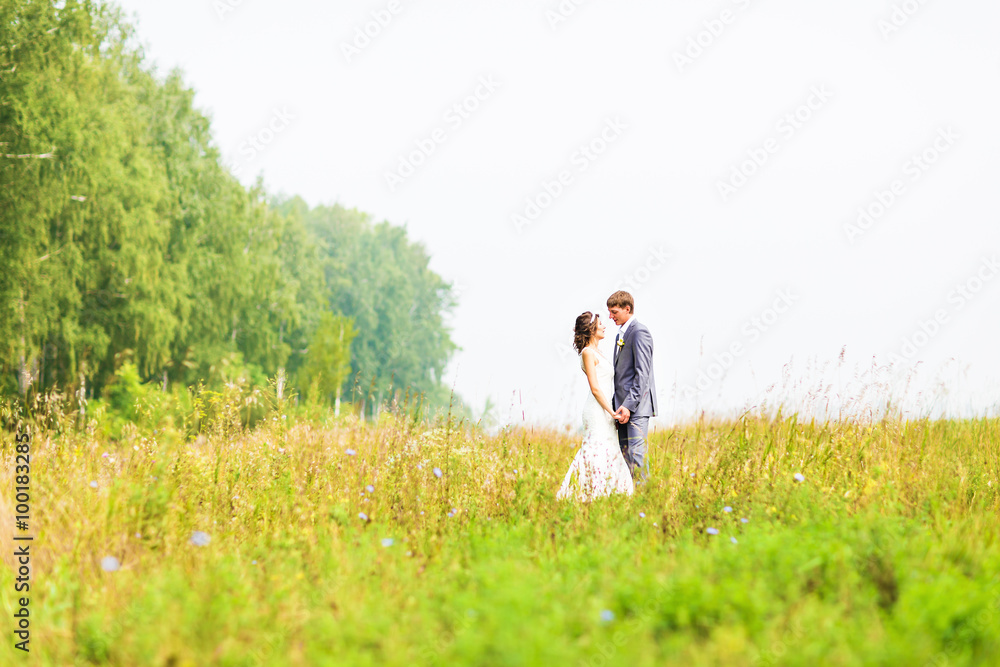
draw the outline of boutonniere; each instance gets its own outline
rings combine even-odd
[[[617,346],[620,348],[624,346],[624,339],[622,336],[617,342]]]

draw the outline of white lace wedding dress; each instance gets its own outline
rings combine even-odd
[[[621,452],[614,420],[600,405],[592,393],[588,393],[583,412],[584,435],[581,447],[574,459],[557,494],[557,498],[575,497],[579,500],[588,501],[600,496],[616,493],[634,494],[634,485],[630,470]],[[595,369],[599,385],[608,401],[612,400],[614,392],[614,366],[598,351]],[[580,364],[583,369],[583,358],[581,353]]]

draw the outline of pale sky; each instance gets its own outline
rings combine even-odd
[[[617,287],[633,291],[637,318],[651,329],[662,424],[687,419],[702,409],[720,411],[777,400],[802,408],[813,386],[842,403],[893,393],[909,412],[993,413],[1000,404],[1000,200],[1000,79],[1000,5],[994,2],[737,0],[488,2],[433,0],[320,3],[301,0],[123,0],[125,11],[138,17],[140,39],[163,71],[178,65],[212,121],[217,143],[246,185],[262,174],[269,191],[300,195],[312,205],[338,202],[403,226],[430,250],[433,269],[458,286],[460,303],[451,324],[460,347],[446,378],[477,411],[490,396],[506,420],[578,426],[587,384],[569,344],[576,315],[597,308],[615,335],[603,303]],[[893,373],[854,379],[863,369],[887,363],[897,355]],[[833,365],[846,345],[843,368]],[[870,378],[883,389],[863,389]]]

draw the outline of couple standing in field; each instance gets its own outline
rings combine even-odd
[[[583,411],[584,433],[582,444],[573,461],[557,494],[558,498],[575,497],[586,502],[596,497],[616,493],[633,494],[635,481],[644,482],[649,471],[646,460],[649,417],[656,416],[656,393],[653,372],[653,342],[649,330],[634,317],[634,300],[628,292],[617,291],[608,298],[607,303],[610,319],[619,326],[612,360],[608,360],[598,349],[598,344],[605,336],[605,328],[597,314],[589,311],[582,313],[575,322],[574,345],[580,355],[580,363],[589,383],[590,392]]]

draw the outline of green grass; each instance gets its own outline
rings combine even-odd
[[[78,665],[578,665],[1000,665],[1000,499],[1000,420],[813,424],[786,418],[693,424],[651,436],[652,480],[632,498],[612,497],[588,505],[554,500],[555,492],[579,443],[564,433],[514,430],[491,436],[475,429],[433,428],[388,416],[379,423],[268,425],[249,432],[222,429],[191,442],[169,430],[109,442],[99,431],[36,432],[32,452],[32,516],[35,532],[30,659],[13,650],[10,633],[0,653],[2,664]],[[4,617],[15,611],[11,566],[0,575]],[[4,434],[3,489],[12,489],[13,435]],[[120,571],[104,572],[99,561],[108,554],[121,560]],[[196,529],[212,536],[206,547],[188,542]],[[9,529],[2,536],[5,563],[12,565]],[[11,493],[4,492],[4,511],[11,514]]]

